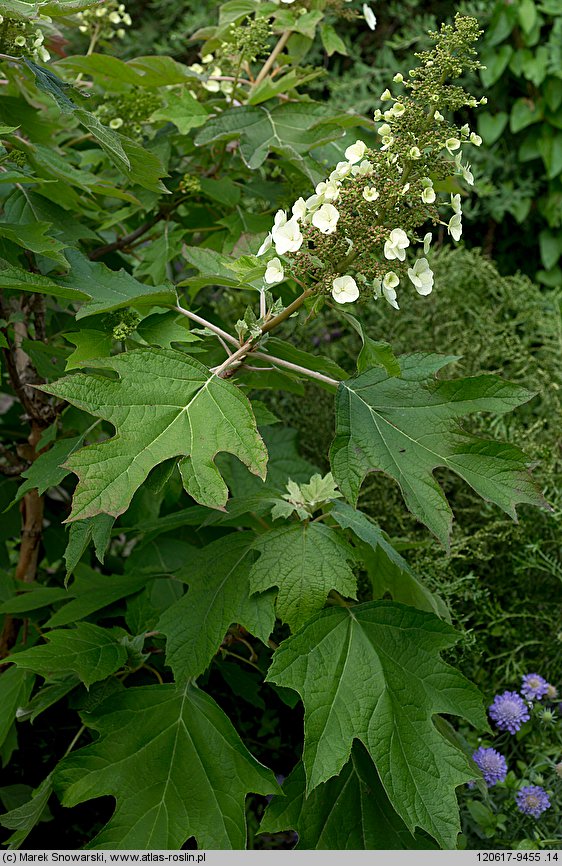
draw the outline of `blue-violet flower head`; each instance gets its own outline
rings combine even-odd
[[[472,757],[478,767],[481,771],[486,785],[490,787],[505,780],[507,773],[507,765],[505,757],[493,748],[488,748],[480,746],[473,754]]]
[[[516,802],[518,810],[524,814],[537,818],[551,806],[548,794],[541,786],[531,785],[522,788],[516,795]]]
[[[524,675],[522,681],[521,693],[527,700],[540,700],[546,695],[549,689],[549,684],[543,677],[535,673]]]
[[[489,714],[492,719],[500,730],[506,730],[513,735],[518,731],[523,723],[529,720],[530,716],[527,706],[521,696],[516,692],[505,691],[503,694],[495,696],[493,703],[489,706]]]

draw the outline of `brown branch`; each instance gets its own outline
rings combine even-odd
[[[144,235],[155,225],[167,216],[168,211],[160,211],[136,229],[135,230],[111,243],[98,247],[89,253],[89,259],[93,261],[100,259],[107,254],[127,247],[136,240]]]
[[[56,411],[49,403],[46,395],[29,386],[43,381],[33,366],[30,358],[21,346],[29,334],[25,322],[15,321],[13,341],[8,338],[7,328],[3,329],[9,346],[3,350],[12,387],[29,418],[31,428],[26,445],[18,447],[18,456],[32,463],[40,453],[37,447],[44,429],[56,418]],[[15,572],[16,580],[26,583],[34,582],[36,576],[43,523],[43,499],[34,488],[24,495],[20,504],[22,520],[18,561]],[[5,658],[17,641],[20,628],[20,619],[6,614],[0,636],[0,659]],[[43,300],[36,295],[31,299],[37,338],[41,338],[45,331],[45,310]],[[0,312],[4,318],[9,319],[9,311],[0,297]],[[3,448],[4,457],[11,462],[9,452]],[[20,298],[19,311],[23,311],[23,304]],[[4,470],[19,468],[5,466]],[[34,265],[30,259],[30,269]]]
[[[21,537],[18,561],[15,572],[15,579],[29,584],[34,581],[36,576],[43,523],[43,511],[44,503],[36,488],[27,492],[21,501],[20,508],[22,518]],[[17,641],[21,622],[18,618],[9,614],[4,617],[4,622],[0,638],[0,659],[6,658]],[[32,422],[31,432],[28,441],[28,455],[32,461],[38,456],[37,446],[45,425]]]

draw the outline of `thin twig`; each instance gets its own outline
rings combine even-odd
[[[165,213],[160,212],[142,224],[135,230],[111,243],[98,247],[89,253],[89,259],[93,261],[101,258],[105,255],[111,252],[128,247],[133,242],[145,234],[155,225],[165,217]]]
[[[264,64],[254,82],[254,87],[258,86],[263,81],[267,75],[292,34],[292,30],[286,30],[281,36],[272,51],[269,57]]]
[[[224,349],[228,357],[232,355],[232,353],[230,349],[227,344],[221,336],[217,334],[216,336]]]
[[[311,378],[316,379],[337,388],[339,384],[339,381],[320,373],[301,366],[258,351],[253,351],[252,357],[268,361],[272,364],[280,366],[301,374]]]
[[[197,314],[185,309],[179,305],[173,307],[174,310],[213,332],[223,339],[226,342],[237,347],[240,345],[237,339],[219,327],[208,321]]]

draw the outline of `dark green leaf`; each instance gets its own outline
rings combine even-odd
[[[6,842],[8,849],[13,850],[20,848],[31,831],[41,820],[47,809],[47,803],[52,792],[52,778],[50,773],[33,793],[31,799],[22,805],[0,816],[0,824],[6,828],[16,830]]]
[[[51,677],[59,673],[75,672],[87,687],[95,682],[106,678],[119,669],[127,659],[127,650],[108,630],[89,623],[78,623],[75,628],[53,631],[47,634],[48,644],[36,646],[13,655],[9,659],[21,669],[34,671],[46,677]]]
[[[316,788],[307,796],[304,767],[300,761],[283,784],[284,797],[274,797],[266,811],[259,828],[261,833],[273,833],[291,829],[298,833],[297,850],[367,850],[371,849],[396,850],[427,849],[434,847],[428,837],[413,836],[392,807],[381,783],[375,767],[367,752],[359,742],[354,742],[350,759],[339,774]]]
[[[223,508],[228,498],[228,490],[214,462],[216,454],[223,451],[234,454],[255,474],[263,478],[266,472],[267,452],[257,429],[249,401],[236,386],[213,374],[205,367],[179,351],[149,349],[134,351],[98,361],[98,367],[116,371],[121,378],[111,380],[105,376],[72,375],[42,389],[114,424],[118,432],[111,440],[95,444],[72,455],[67,465],[79,476],[70,520],[83,519],[102,512],[116,517],[127,509],[135,492],[155,466],[172,457],[181,456],[180,469],[185,489],[198,503],[215,508]]]
[[[136,280],[124,270],[113,271],[101,262],[93,262],[77,251],[69,250],[67,254],[71,269],[67,276],[56,278],[56,285],[73,293],[79,292],[81,298],[86,296],[91,299],[79,309],[76,315],[77,319],[90,315],[128,307],[138,304],[151,306],[161,304],[175,304],[176,294],[172,284],[155,287],[146,285]]]
[[[173,670],[175,681],[180,684],[203,673],[218,650],[227,630],[231,624],[238,623],[266,643],[274,627],[273,592],[251,597],[248,576],[255,555],[252,551],[253,536],[248,533],[234,533],[225,536],[199,551],[194,551],[183,570],[177,575],[190,585],[187,594],[165,611],[156,628],[167,636],[167,662]]]
[[[201,848],[225,850],[244,848],[246,840],[245,795],[250,792],[266,795],[279,790],[272,773],[256,761],[245,747],[228,719],[209,696],[192,685],[178,691],[170,685],[129,689],[103,703],[94,715],[84,717],[85,724],[100,732],[96,742],[64,759],[55,772],[55,789],[63,795],[63,805],[70,806],[104,795],[112,795],[117,801],[116,811],[110,821],[86,847],[98,850],[117,849],[122,850],[179,849],[190,836],[195,836]]]
[[[135,573],[128,575],[104,575],[84,565],[78,565],[76,569],[76,577],[70,586],[67,595],[68,603],[60,608],[54,613],[45,625],[50,628],[76,622],[112,604],[120,599],[137,592],[143,588],[147,582],[146,574]]]
[[[356,580],[347,562],[354,559],[353,550],[336,531],[319,523],[290,523],[260,535],[254,544],[254,549],[261,554],[250,573],[250,584],[252,592],[261,592],[276,586],[278,590],[276,606],[278,616],[291,627],[291,631],[296,631],[314,614],[324,607],[328,593],[334,589],[346,597],[356,598]]]
[[[346,610],[340,607],[323,611],[297,634],[284,641],[275,653],[267,679],[298,691],[305,705],[305,741],[303,757],[307,779],[307,793],[340,772],[349,758],[354,738],[360,740],[370,753],[390,802],[412,833],[418,826],[430,834],[445,848],[454,848],[460,828],[455,788],[474,778],[474,770],[466,756],[437,731],[432,718],[438,713],[461,716],[477,727],[488,726],[479,691],[460,674],[442,661],[438,653],[455,643],[458,637],[453,629],[435,616],[391,602],[366,603]]]
[[[396,601],[431,612],[448,620],[449,614],[443,601],[426,587],[412,570],[406,561],[395,549],[384,532],[364,514],[341,501],[335,501],[330,513],[342,528],[351,530],[357,538],[365,544],[361,547],[363,562],[369,574],[375,599],[383,598],[388,593]]]
[[[408,355],[400,357],[401,377],[390,377],[379,367],[340,384],[336,401],[336,435],[331,450],[332,470],[341,490],[349,501],[355,503],[365,475],[372,471],[383,471],[399,484],[408,508],[422,522],[446,545],[453,515],[445,496],[432,472],[439,466],[446,467],[462,477],[484,499],[495,503],[515,519],[517,503],[547,505],[528,473],[525,455],[516,446],[481,439],[463,430],[456,420],[477,412],[505,413],[532,398],[531,392],[495,376],[483,376],[447,381],[434,378],[435,374],[453,359],[437,355]]]

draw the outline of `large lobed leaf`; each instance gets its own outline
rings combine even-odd
[[[102,512],[116,517],[126,510],[134,494],[155,466],[170,458],[181,456],[180,469],[185,489],[200,504],[213,508],[224,508],[229,492],[213,460],[218,452],[235,454],[255,474],[264,478],[268,453],[258,433],[250,403],[236,386],[216,376],[200,363],[179,351],[162,349],[146,349],[97,360],[96,367],[117,371],[119,378],[111,379],[106,376],[78,374],[67,377],[41,389],[114,424],[117,432],[111,440],[91,445],[72,454],[66,465],[79,476],[69,521],[83,519]]]
[[[176,299],[176,292],[171,284],[159,286],[149,286],[142,283],[123,270],[113,271],[101,262],[93,262],[76,250],[66,249],[65,267],[70,266],[68,274],[52,278],[37,274],[32,274],[16,266],[7,266],[0,270],[0,287],[19,291],[46,294],[83,304],[76,314],[77,319],[93,315],[130,307],[134,305],[152,306],[160,304],[173,304]]]
[[[50,632],[47,636],[48,642],[14,654],[9,659],[21,669],[27,669],[47,677],[70,671],[76,673],[87,687],[111,675],[121,667],[127,659],[128,653],[123,643],[108,630],[90,623],[80,622],[72,629],[61,629]]]
[[[307,780],[307,794],[339,772],[349,758],[354,739],[359,739],[370,753],[390,802],[412,833],[417,825],[432,835],[443,847],[454,848],[460,828],[455,788],[475,777],[466,756],[439,733],[431,717],[439,712],[463,717],[474,725],[486,728],[487,724],[479,690],[439,657],[439,652],[455,643],[458,636],[450,626],[431,614],[392,602],[378,601],[346,609],[334,608],[323,611],[297,634],[285,640],[275,654],[267,679],[299,692],[305,707],[305,739],[303,757]]]
[[[450,618],[446,605],[441,598],[428,589],[410,567],[406,561],[392,545],[383,531],[364,513],[341,501],[335,501],[329,513],[343,529],[352,530],[360,551],[359,556],[370,578],[374,599],[384,598],[389,594],[394,600],[421,610],[426,610],[446,619]]]
[[[116,849],[134,850],[179,849],[190,836],[195,836],[201,848],[238,849],[245,847],[246,837],[244,802],[247,793],[272,794],[279,790],[272,774],[248,752],[228,719],[211,698],[192,685],[180,690],[171,685],[132,688],[106,700],[94,714],[84,716],[85,723],[99,732],[99,740],[63,760],[53,775],[55,790],[62,795],[63,805],[72,806],[96,797],[110,795],[116,798],[116,809],[110,821],[86,847],[99,850]]]
[[[350,545],[334,530],[319,523],[290,523],[260,535],[254,544],[254,549],[261,554],[250,573],[250,585],[253,592],[261,592],[275,586],[279,588],[276,605],[278,616],[289,625],[292,631],[296,631],[313,615],[323,608],[328,594],[333,588],[347,597],[356,598],[356,580],[347,560],[354,560],[354,552]]]
[[[356,119],[349,115],[338,117],[328,116],[325,107],[317,103],[298,103],[292,102],[274,106],[242,106],[231,108],[208,122],[196,138],[196,144],[201,146],[217,141],[238,139],[242,159],[251,170],[261,166],[272,149],[298,164],[302,162],[302,156],[310,150],[344,135],[344,125],[356,123]]]
[[[176,683],[182,683],[203,673],[217,651],[228,628],[232,623],[239,623],[265,643],[273,630],[275,620],[272,593],[266,593],[251,597],[248,575],[255,556],[252,547],[254,536],[250,533],[232,533],[221,538],[199,551],[195,551],[184,569],[177,575],[189,584],[189,592],[165,611],[156,628],[167,636],[167,662],[172,668]]]
[[[350,759],[339,775],[318,786],[307,797],[304,766],[300,761],[283,784],[284,797],[274,797],[267,809],[260,825],[260,833],[270,833],[293,829],[299,834],[297,849],[344,850],[397,850],[426,849],[435,847],[427,837],[413,836],[389,802],[372,761],[363,746],[357,740],[353,746]]]
[[[457,419],[479,412],[504,413],[531,399],[533,393],[490,374],[457,380],[436,380],[435,374],[454,358],[433,354],[401,356],[401,377],[390,376],[379,366],[354,378],[340,383],[336,403],[336,433],[330,456],[333,474],[346,498],[355,504],[363,479],[371,471],[383,471],[398,482],[410,511],[434,533],[443,544],[447,544],[452,520],[452,513],[445,496],[432,472],[438,467],[446,467],[466,480],[481,497],[498,505],[515,519],[517,503],[547,505],[528,473],[526,457],[516,446],[482,439],[467,432],[459,426]]]

